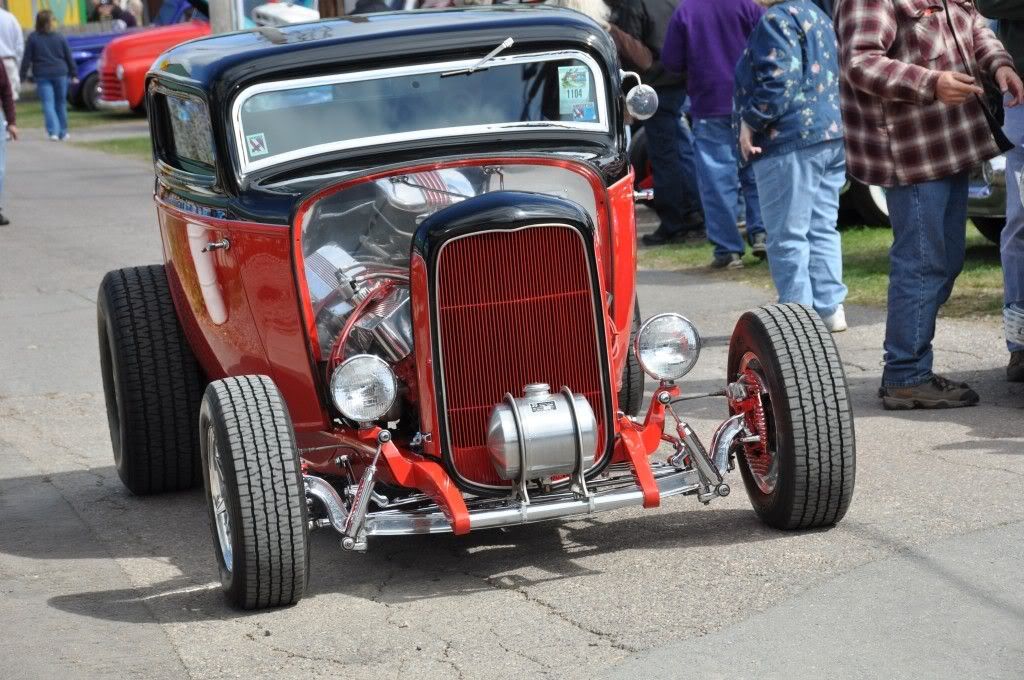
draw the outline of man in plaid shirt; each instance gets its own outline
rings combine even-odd
[[[839,0],[834,16],[840,51],[840,82],[849,174],[864,183],[884,186],[895,239],[890,254],[890,276],[885,344],[885,365],[879,394],[886,409],[957,407],[977,404],[979,396],[965,384],[932,373],[932,345],[938,308],[947,300],[964,262],[969,168],[999,153],[986,119],[981,99],[980,79],[989,78],[1010,96],[1009,107],[1024,103],[1024,86],[1014,69],[1012,59],[969,0]]]

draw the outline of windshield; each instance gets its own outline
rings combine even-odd
[[[263,84],[247,89],[236,99],[233,111],[242,172],[326,151],[413,140],[492,132],[497,129],[520,129],[555,127],[606,132],[608,127],[604,84],[596,62],[578,51],[497,57],[473,73],[464,71],[478,59]]]

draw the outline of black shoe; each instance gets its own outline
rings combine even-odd
[[[683,219],[683,225],[686,232],[703,230],[705,222],[703,215],[699,210],[693,210],[685,215]]]
[[[1007,381],[1012,382],[1024,382],[1024,350],[1012,351],[1006,371],[1007,377]]]
[[[709,266],[713,269],[736,269],[743,268],[744,265],[740,255],[736,253],[728,253],[724,255],[716,255]]]
[[[893,410],[952,408],[973,406],[979,403],[979,395],[965,383],[953,381],[938,375],[933,375],[929,381],[919,385],[907,387],[881,387],[878,394],[882,400],[884,409]]]
[[[674,232],[669,232],[662,227],[664,226],[659,226],[653,233],[644,235],[641,239],[642,243],[647,246],[658,246],[673,243],[683,242],[691,232],[690,228]]]
[[[751,238],[751,251],[754,256],[761,260],[765,260],[767,256],[766,235],[764,232],[757,232]]]
[[[6,226],[10,224],[10,221],[0,213],[0,226]]]

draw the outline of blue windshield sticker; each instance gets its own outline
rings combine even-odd
[[[264,133],[257,133],[246,136],[249,157],[256,157],[268,154],[269,152]]]

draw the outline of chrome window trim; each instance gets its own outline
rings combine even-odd
[[[452,449],[451,430],[448,405],[447,377],[445,369],[442,341],[442,334],[439,318],[439,281],[434,271],[433,296],[435,303],[431,305],[430,313],[432,333],[436,333],[437,364],[440,368],[440,395],[441,407],[438,411],[438,418],[444,420],[444,440],[442,444],[447,449],[441,453],[448,456],[451,462],[451,468],[458,480],[465,484],[491,490],[508,491],[513,495],[516,489],[514,479],[509,485],[493,485],[467,479],[456,466]],[[504,230],[484,230],[458,236],[445,241],[438,250],[435,262],[440,262],[444,250],[454,242],[491,233],[511,233],[538,228],[555,228],[568,229],[581,243],[587,268],[587,282],[590,293],[590,306],[594,303],[594,273],[588,251],[587,244],[579,230],[570,224],[553,222],[535,224]],[[607,452],[616,435],[613,413],[613,419],[605,424],[605,438],[604,447],[597,459],[591,459],[589,464],[583,472],[584,475],[603,463],[605,458],[614,455]],[[600,324],[595,317],[595,345],[598,351],[599,364],[602,352],[611,363],[610,353],[606,347],[602,349],[601,344]],[[602,388],[601,393],[602,415],[607,415],[609,408],[608,399],[615,386],[608,384],[608,393]],[[605,376],[600,376],[602,387],[606,384]],[[513,393],[520,388],[511,388]]]
[[[248,161],[240,111],[246,101],[256,95],[270,92],[414,75],[422,75],[466,68],[478,62],[477,58],[426,64],[422,64],[260,83],[244,89],[234,98],[231,108],[231,118],[240,180],[253,171],[309,156],[367,146],[392,144],[466,135],[480,135],[513,130],[548,129],[566,129],[595,132],[608,132],[610,128],[607,95],[603,71],[597,61],[585,53],[577,50],[559,50],[496,57],[489,63],[488,67],[566,59],[577,59],[589,67],[594,77],[599,123],[543,121],[490,124],[431,129],[375,136],[316,145],[255,161]]]

